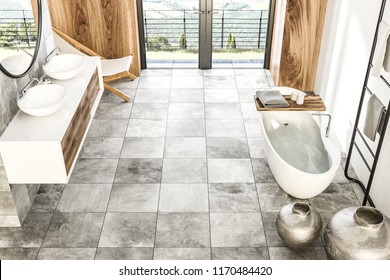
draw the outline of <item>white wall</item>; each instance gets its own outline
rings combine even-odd
[[[333,132],[337,135],[343,152],[347,152],[361,94],[375,30],[382,0],[342,0],[328,0],[328,3],[315,87],[315,92],[321,95],[325,101],[328,111],[333,115]],[[385,139],[374,182],[370,193],[377,208],[390,218],[390,132],[389,130]],[[387,107],[390,96],[390,88],[384,87],[380,79],[372,77],[369,83],[379,96]],[[367,169],[356,155],[353,159],[352,164],[360,179],[366,182],[368,177]],[[390,2],[386,8],[384,19],[390,24]],[[364,113],[360,124],[364,123]],[[372,143],[374,150],[377,143]],[[383,74],[389,77],[390,82],[390,74]]]

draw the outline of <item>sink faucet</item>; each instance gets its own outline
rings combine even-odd
[[[37,78],[32,79],[20,92],[19,97],[20,98],[22,98],[27,91],[30,86],[31,88],[31,86],[35,81],[38,85],[39,81],[39,79]]]
[[[47,64],[51,55],[58,49],[60,51],[62,50],[58,47],[54,48],[46,57],[45,60],[45,64]]]
[[[330,114],[322,113],[312,113],[312,115],[320,116],[324,116],[328,117],[328,123],[326,128],[325,137],[328,137],[330,132],[332,118]]]

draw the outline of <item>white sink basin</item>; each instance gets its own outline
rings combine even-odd
[[[83,67],[84,63],[84,57],[80,55],[74,54],[63,54],[59,55],[53,56],[47,64],[43,66],[43,69],[46,74],[52,78],[60,80],[64,80],[71,79],[78,75]]]
[[[62,106],[65,96],[66,90],[63,86],[52,84],[43,84],[45,85],[40,85],[30,88],[21,99],[18,100],[18,105],[21,110],[26,113],[30,115],[37,116],[46,116],[52,114],[58,110]]]

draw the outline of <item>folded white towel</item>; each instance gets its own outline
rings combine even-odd
[[[289,104],[282,95],[282,93],[278,90],[274,90],[270,90],[256,91],[256,95],[257,97],[263,105],[264,107],[275,108],[289,107]]]
[[[385,70],[388,71],[390,70],[390,49],[389,51],[390,46],[388,43],[388,41],[390,33],[390,26],[386,21],[382,20],[379,26],[378,32],[377,43],[375,52],[374,57],[372,62],[373,66],[371,72],[372,75],[376,77],[380,77],[380,74],[383,67],[385,67]]]
[[[377,131],[379,133],[380,133],[382,129],[384,120],[385,111],[385,107],[381,101],[377,98],[375,94],[374,94],[369,97],[369,99],[367,105],[367,109],[365,121],[363,131],[364,133],[370,140],[375,141]]]

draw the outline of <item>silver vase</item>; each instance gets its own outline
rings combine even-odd
[[[378,210],[371,207],[362,206],[360,207],[351,207],[341,210],[332,217],[325,230],[324,237],[325,248],[329,259],[344,260],[360,260],[367,259],[390,260],[390,220]]]
[[[322,220],[317,211],[305,203],[293,203],[284,206],[279,213],[276,220],[276,228],[279,235],[284,241],[289,248],[296,250],[303,250],[311,245],[319,238],[322,226]]]

